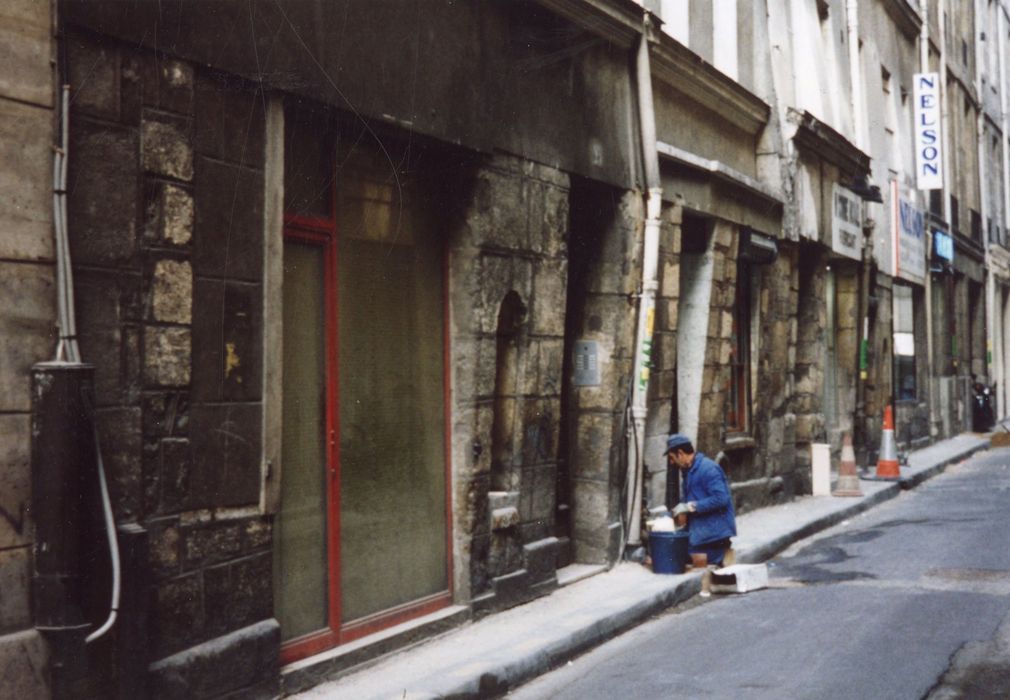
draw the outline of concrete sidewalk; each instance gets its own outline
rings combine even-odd
[[[379,660],[366,668],[294,696],[299,698],[410,699],[486,697],[500,695],[700,592],[700,572],[678,575],[657,576],[641,565],[622,562],[610,570],[573,583],[533,602],[490,616]],[[733,539],[738,561],[756,563],[768,559],[792,544],[896,496],[902,488],[911,488],[942,472],[944,468],[990,446],[987,437],[965,433],[911,454],[899,482],[861,481],[863,498],[805,497],[789,503],[743,514],[737,517],[738,538]]]

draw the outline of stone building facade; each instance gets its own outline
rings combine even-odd
[[[1,12],[19,68],[0,88],[0,129],[5,133],[0,206],[0,331],[0,514],[0,673],[28,697],[67,693],[49,680],[72,665],[33,620],[29,368],[56,352],[51,176],[58,82],[70,84],[68,223],[81,354],[94,368],[95,418],[123,555],[123,607],[113,633],[82,651],[87,667],[71,684],[78,693],[162,697],[269,697],[302,689],[398,647],[555,590],[579,571],[600,570],[637,551],[641,523],[631,520],[627,489],[641,469],[645,512],[677,502],[663,452],[668,432],[683,431],[728,471],[738,512],[810,493],[811,446],[854,433],[861,460],[871,463],[885,406],[895,405],[901,446],[919,446],[968,428],[967,375],[987,371],[986,259],[972,223],[1008,216],[979,181],[978,144],[995,134],[996,106],[980,132],[973,69],[973,11],[961,5],[946,19],[903,0],[719,2],[559,0],[434,5],[420,17],[407,17],[398,3],[318,2],[121,3],[114,0],[65,0],[56,16],[44,4]],[[938,195],[914,191],[909,95],[912,76],[926,65],[943,73],[947,86],[949,186]],[[90,627],[104,619],[110,585],[104,551],[88,561]],[[662,191],[657,250],[647,251],[646,170],[655,163]],[[635,337],[647,294],[643,258],[658,255],[655,308]],[[635,435],[633,383],[647,377],[645,434]],[[956,257],[944,265],[932,254],[934,230],[955,236]],[[925,236],[912,268],[896,266],[901,240]],[[79,524],[82,537],[101,540],[94,517]],[[651,353],[644,374],[635,374],[636,347]],[[653,113],[643,114],[643,84],[652,95]]]
[[[0,591],[0,676],[6,693],[20,697],[44,697],[48,687],[46,646],[35,628],[30,605],[34,528],[31,510],[31,402],[28,372],[34,363],[54,358],[56,310],[53,228],[53,145],[58,142],[56,124],[57,84],[51,62],[55,55],[52,27],[54,19],[49,3],[12,3],[0,9],[0,40],[5,67],[0,83],[0,231],[0,303],[5,310],[0,316]]]

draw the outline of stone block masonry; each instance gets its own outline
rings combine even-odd
[[[49,697],[47,648],[38,632],[33,629],[30,605],[33,526],[29,506],[31,502],[30,445],[30,367],[37,362],[52,359],[56,344],[55,271],[53,263],[52,173],[54,136],[53,119],[54,80],[51,2],[13,2],[0,6],[0,53],[3,65],[0,77],[0,181],[0,305],[6,312],[0,316],[0,696],[32,699]]]
[[[529,585],[515,586],[516,575],[525,581],[524,547],[536,543],[538,576],[544,578],[544,562],[553,558],[553,534],[565,319],[564,301],[567,280],[568,176],[554,169],[510,156],[498,155],[476,166],[472,174],[472,197],[465,205],[451,251],[453,384],[457,387],[453,409],[454,463],[466,466],[455,478],[455,532],[470,560],[455,586],[473,597],[485,596],[480,611],[510,606],[529,593]],[[515,503],[507,518],[494,517],[489,502],[499,488],[506,488],[500,497]]]
[[[566,397],[569,413],[562,428],[567,431],[568,493],[563,495],[571,510],[569,526],[572,554],[581,563],[609,563],[617,557],[617,549],[608,526],[619,521],[618,493],[627,466],[621,457],[625,438],[624,411],[633,370],[636,316],[630,302],[640,283],[642,199],[638,194],[579,182],[572,190],[569,282],[566,313],[567,340],[589,340],[598,343],[601,380],[598,386],[570,386]]]
[[[180,696],[199,697],[276,683],[277,630],[253,636],[267,673],[233,679],[195,650],[224,658],[249,641],[236,630],[255,627],[272,616],[270,518],[258,514],[261,488],[263,207],[264,127],[262,101],[251,86],[192,65],[71,31],[68,45],[73,76],[89,66],[88,80],[75,76],[71,125],[70,212],[82,355],[95,365],[101,435],[118,520],[134,520],[149,531],[151,588],[148,645],[155,686]]]

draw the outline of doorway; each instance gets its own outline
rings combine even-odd
[[[404,175],[393,172],[385,155],[365,139],[351,139],[351,149],[320,149],[318,128],[308,129],[296,116],[288,122],[286,177],[297,183],[286,203],[284,254],[283,334],[283,390],[281,504],[274,525],[274,609],[282,631],[282,662],[287,663],[447,605],[451,596],[447,432],[447,340],[444,248],[425,214],[425,202]],[[317,198],[309,208],[298,197],[306,192]]]

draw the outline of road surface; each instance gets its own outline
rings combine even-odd
[[[769,563],[770,589],[742,595],[700,598],[635,629],[509,694],[514,699],[713,698],[860,698],[1010,698],[1010,448],[986,451],[894,500],[793,547]]]

